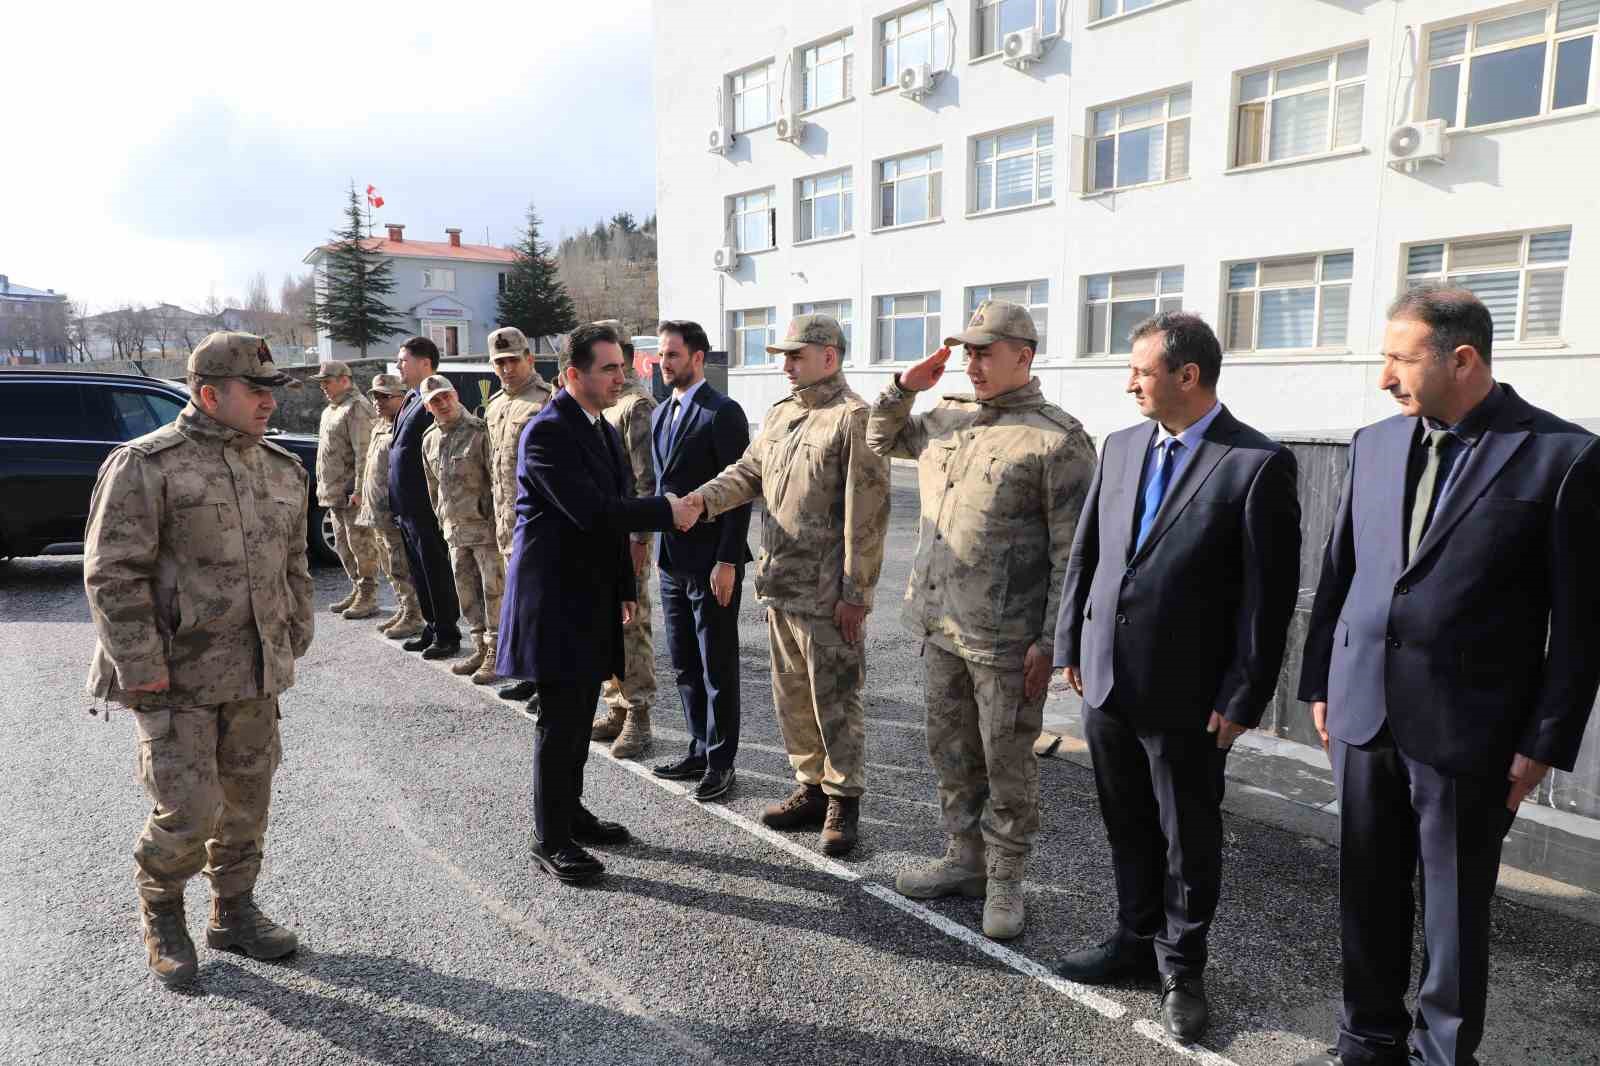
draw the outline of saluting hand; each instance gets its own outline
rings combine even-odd
[[[938,382],[943,375],[952,350],[947,345],[899,374],[901,388],[911,391],[923,391],[930,388]]]

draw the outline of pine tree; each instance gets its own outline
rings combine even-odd
[[[392,260],[364,246],[363,219],[357,191],[352,181],[349,191],[345,227],[335,233],[324,254],[324,283],[314,292],[311,319],[318,329],[328,332],[335,341],[357,347],[364,359],[369,347],[393,335],[405,332],[405,316],[384,301],[396,288]]]
[[[500,324],[517,327],[537,345],[537,338],[570,331],[578,324],[573,303],[559,275],[557,263],[538,233],[541,222],[531,203],[527,215],[527,224],[521,240],[514,248],[515,259],[507,275],[504,290],[499,294],[497,314]]]

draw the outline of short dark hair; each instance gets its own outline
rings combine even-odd
[[[420,336],[414,336],[402,343],[401,347],[409,352],[414,357],[428,359],[432,368],[437,369],[440,361],[440,352],[435,342],[429,338]]]
[[[562,367],[570,365],[585,373],[592,368],[596,357],[595,344],[606,342],[620,344],[619,334],[612,326],[600,324],[586,324],[578,327],[569,334],[562,356]]]
[[[662,320],[657,327],[657,335],[670,332],[678,336],[692,355],[694,352],[709,353],[710,343],[706,332],[700,324],[691,320]]]
[[[1135,342],[1154,333],[1163,333],[1163,363],[1169,372],[1178,372],[1185,364],[1193,363],[1198,367],[1200,384],[1207,388],[1214,388],[1220,376],[1222,357],[1220,344],[1211,327],[1196,313],[1184,311],[1165,311],[1145,319],[1134,328],[1130,340]]]
[[[186,383],[192,398],[197,400],[202,386],[211,385],[220,391],[231,378],[227,377],[205,375],[193,373],[186,373]]]
[[[1485,365],[1490,365],[1492,356],[1493,323],[1492,314],[1477,296],[1465,288],[1434,285],[1423,285],[1403,293],[1388,307],[1387,318],[1421,322],[1429,327],[1428,346],[1436,358],[1442,359],[1462,345],[1469,345],[1476,349]]]

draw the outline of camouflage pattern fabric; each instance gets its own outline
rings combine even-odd
[[[644,572],[637,577],[639,609],[633,621],[623,627],[624,677],[620,683],[616,677],[609,678],[603,683],[601,695],[608,707],[624,710],[637,710],[650,707],[657,690],[654,663],[653,630],[651,616],[653,601],[651,590],[652,565],[647,563]]]
[[[353,386],[340,399],[329,403],[320,415],[317,463],[317,502],[324,507],[345,507],[355,491],[366,460],[370,438],[377,415],[370,401]]]
[[[356,492],[361,498],[355,521],[356,526],[377,529],[398,529],[389,504],[388,476],[390,463],[389,452],[393,434],[393,422],[381,417],[374,424],[361,474],[357,481]]]
[[[865,791],[864,711],[861,699],[865,673],[864,645],[848,645],[833,620],[769,607],[768,622],[774,704],[785,746],[798,783],[819,784],[828,795],[859,796]]]
[[[504,584],[504,559],[494,544],[487,542],[470,545],[450,544],[450,556],[455,585],[462,613],[468,622],[475,643],[487,634],[491,639],[497,635]]]
[[[491,481],[496,543],[504,557],[510,558],[515,522],[517,444],[522,429],[553,396],[553,388],[535,371],[523,388],[512,394],[500,391],[491,398],[485,412],[492,477]]]
[[[452,548],[496,543],[495,513],[492,495],[486,423],[463,410],[449,426],[436,422],[423,436],[423,468],[435,511],[445,538]]]
[[[361,588],[375,588],[379,564],[377,539],[373,529],[356,524],[356,509],[348,507],[328,507],[327,511],[333,526],[335,551],[351,583]]]
[[[417,604],[416,593],[412,580],[402,535],[398,528],[375,530],[380,546],[380,561],[394,591],[397,602],[403,607]]]

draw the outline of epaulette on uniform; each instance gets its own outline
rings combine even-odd
[[[186,439],[177,429],[175,424],[169,424],[122,445],[145,456],[150,456],[183,443]]]
[[[1047,420],[1059,426],[1068,433],[1084,431],[1081,422],[1053,403],[1046,402],[1038,409],[1038,413]]]
[[[298,455],[286,448],[266,438],[262,438],[261,445],[270,452],[292,461],[303,468],[304,465]]]

